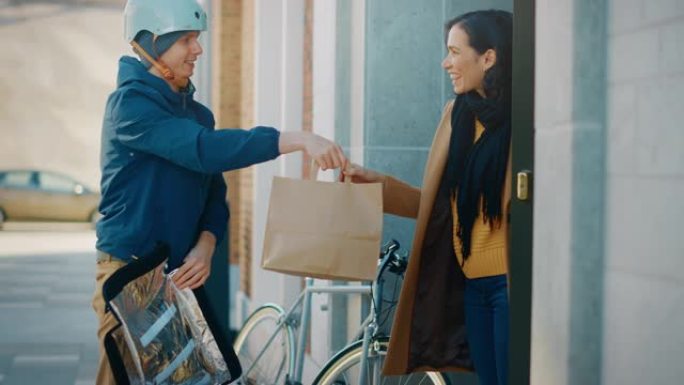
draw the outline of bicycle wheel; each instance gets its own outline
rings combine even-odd
[[[243,369],[242,381],[238,384],[253,385],[270,385],[284,383],[286,375],[292,372],[293,361],[295,353],[294,334],[291,325],[277,325],[284,315],[284,311],[277,305],[269,304],[260,307],[250,315],[237,335],[234,342],[233,346]],[[270,345],[266,346],[269,338],[276,334]],[[262,351],[264,352],[256,364],[255,361]]]
[[[363,352],[363,341],[359,340],[352,343],[335,355],[324,367],[313,382],[314,385],[359,385],[360,363]],[[372,382],[373,372],[381,373],[385,358],[389,339],[385,337],[381,337],[370,343],[368,358],[368,379],[362,384],[383,385],[449,385],[448,381],[444,376],[437,372],[415,373],[403,376],[384,376],[380,375],[377,383]]]

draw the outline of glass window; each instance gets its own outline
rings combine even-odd
[[[13,172],[7,172],[2,179],[1,185],[7,187],[26,188],[30,187],[33,181],[32,178],[32,172],[28,171],[15,171]]]
[[[62,176],[49,173],[40,173],[40,185],[41,189],[49,191],[64,192],[74,192],[75,182],[67,178]]]

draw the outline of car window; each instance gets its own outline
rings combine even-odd
[[[40,185],[41,189],[49,191],[60,192],[69,192],[69,193],[74,191],[75,183],[74,181],[68,178],[62,176],[49,173],[40,173]]]
[[[32,178],[32,172],[28,171],[15,171],[5,173],[4,178],[0,181],[0,185],[4,187],[25,188],[31,187],[33,181]]]

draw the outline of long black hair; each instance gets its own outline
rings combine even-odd
[[[452,27],[459,26],[469,36],[469,43],[480,55],[485,53],[488,49],[493,49],[496,53],[496,63],[485,73],[484,88],[487,98],[502,99],[509,99],[512,75],[512,30],[513,18],[511,12],[500,10],[481,10],[466,13],[449,20],[445,25],[445,43]]]
[[[458,96],[454,105],[451,118],[452,129],[445,178],[449,191],[455,199],[458,215],[458,224],[457,235],[461,241],[462,264],[471,253],[472,231],[476,219],[481,213],[490,226],[502,223],[504,210],[502,198],[507,171],[511,133],[510,109],[511,84],[512,16],[510,12],[495,10],[469,12],[451,20],[445,24],[446,36],[455,25],[461,28],[468,36],[470,46],[481,55],[491,48],[496,51],[496,60],[494,65],[485,72],[483,83],[485,99],[474,90]],[[480,138],[474,144],[476,119],[484,125],[485,130]]]

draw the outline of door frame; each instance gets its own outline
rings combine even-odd
[[[534,191],[533,187],[534,155],[534,84],[535,62],[535,0],[514,0],[514,15],[512,73],[512,143],[513,197],[511,203],[511,220],[509,277],[510,315],[509,384],[521,385],[530,383],[532,302],[533,234],[533,207]],[[525,170],[530,172],[529,189],[531,194],[527,200],[521,201],[516,196],[518,173]]]

